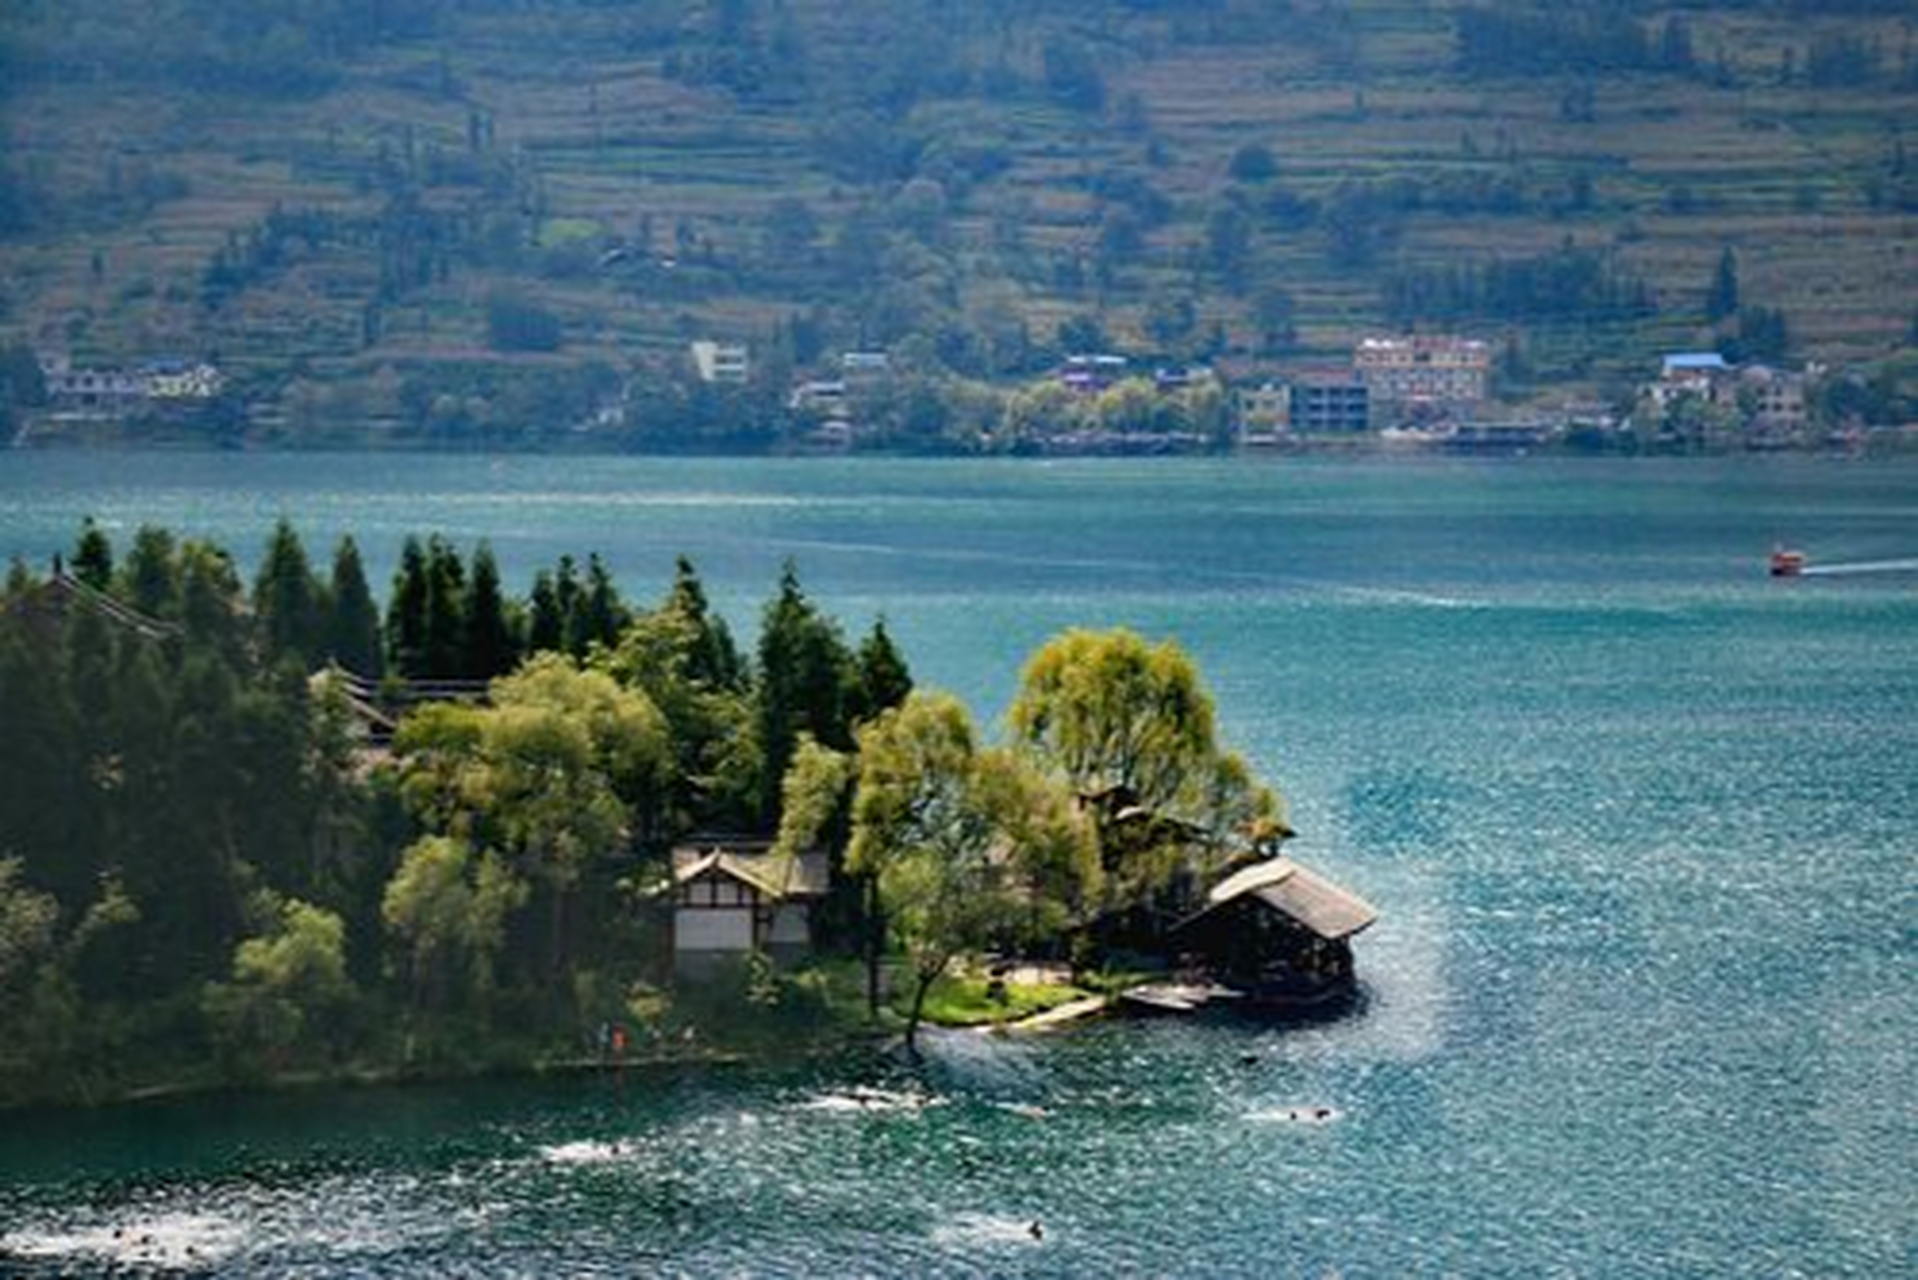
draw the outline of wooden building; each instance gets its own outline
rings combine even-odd
[[[715,839],[690,841],[673,849],[671,889],[673,960],[676,975],[695,978],[716,968],[721,962],[760,951],[780,959],[794,959],[811,951],[813,909],[829,888],[829,865],[823,852],[782,858],[771,853],[771,842],[763,839]]]
[[[1172,938],[1181,956],[1213,980],[1249,998],[1279,1004],[1308,1003],[1349,992],[1354,984],[1350,939],[1375,922],[1378,912],[1361,898],[1288,858],[1274,857],[1243,867],[1212,887],[1203,906],[1173,927]]]

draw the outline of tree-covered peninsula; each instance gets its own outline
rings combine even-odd
[[[1003,744],[990,743],[955,698],[918,688],[882,621],[856,641],[806,594],[789,563],[761,612],[756,643],[742,649],[683,558],[657,602],[629,603],[600,559],[563,557],[513,596],[483,542],[464,553],[441,536],[407,540],[382,610],[349,536],[321,570],[282,521],[248,583],[226,549],[159,527],[143,527],[121,548],[90,522],[46,575],[15,562],[0,602],[0,1010],[0,1103],[111,1098],[145,1090],[286,1079],[515,1068],[634,1052],[749,1051],[917,1025],[936,982],[984,955],[1042,954],[1091,972],[1195,906],[1198,885],[1270,852],[1286,834],[1275,795],[1217,741],[1210,698],[1185,654],[1122,631],[1058,636],[1029,662]],[[675,972],[672,914],[691,882],[681,851],[740,839],[761,840],[779,877],[809,858],[825,869],[803,953],[754,944],[695,980]]]

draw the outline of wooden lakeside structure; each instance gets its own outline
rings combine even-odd
[[[1357,992],[1350,941],[1377,920],[1377,912],[1367,901],[1288,857],[1272,857],[1241,868],[1210,888],[1203,906],[1172,926],[1168,944],[1178,959],[1178,979],[1134,988],[1123,995],[1125,1005],[1138,1011],[1184,1013],[1218,1005],[1271,1013],[1328,1011],[1342,1007]]]

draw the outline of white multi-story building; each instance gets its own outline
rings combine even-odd
[[[1482,341],[1452,336],[1416,335],[1401,337],[1376,337],[1361,339],[1354,351],[1353,368],[1375,402],[1471,407],[1485,400],[1491,357],[1489,345]]]
[[[743,384],[748,381],[750,370],[748,349],[744,344],[724,343],[711,340],[697,340],[689,345],[696,372],[701,381],[709,383]]]

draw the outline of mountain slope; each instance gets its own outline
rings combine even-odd
[[[106,363],[165,353],[214,355],[299,424],[341,414],[394,414],[425,424],[436,400],[528,394],[523,414],[571,396],[583,405],[627,371],[672,368],[690,336],[750,339],[770,381],[846,346],[887,346],[919,366],[984,377],[1018,376],[1085,342],[1242,361],[1336,358],[1363,331],[1414,324],[1515,340],[1533,377],[1608,388],[1636,374],[1659,349],[1739,339],[1738,308],[1712,322],[1705,303],[1729,248],[1741,305],[1787,320],[1793,353],[1838,362],[1884,359],[1910,340],[1918,277],[1912,254],[1918,179],[1908,169],[1902,123],[1918,98],[1910,24],[1893,4],[1574,5],[1063,0],[716,0],[711,5],[462,0],[304,0],[263,19],[238,0],[76,0],[11,6],[4,17],[6,157],[0,187],[1,326],[9,337]]]

